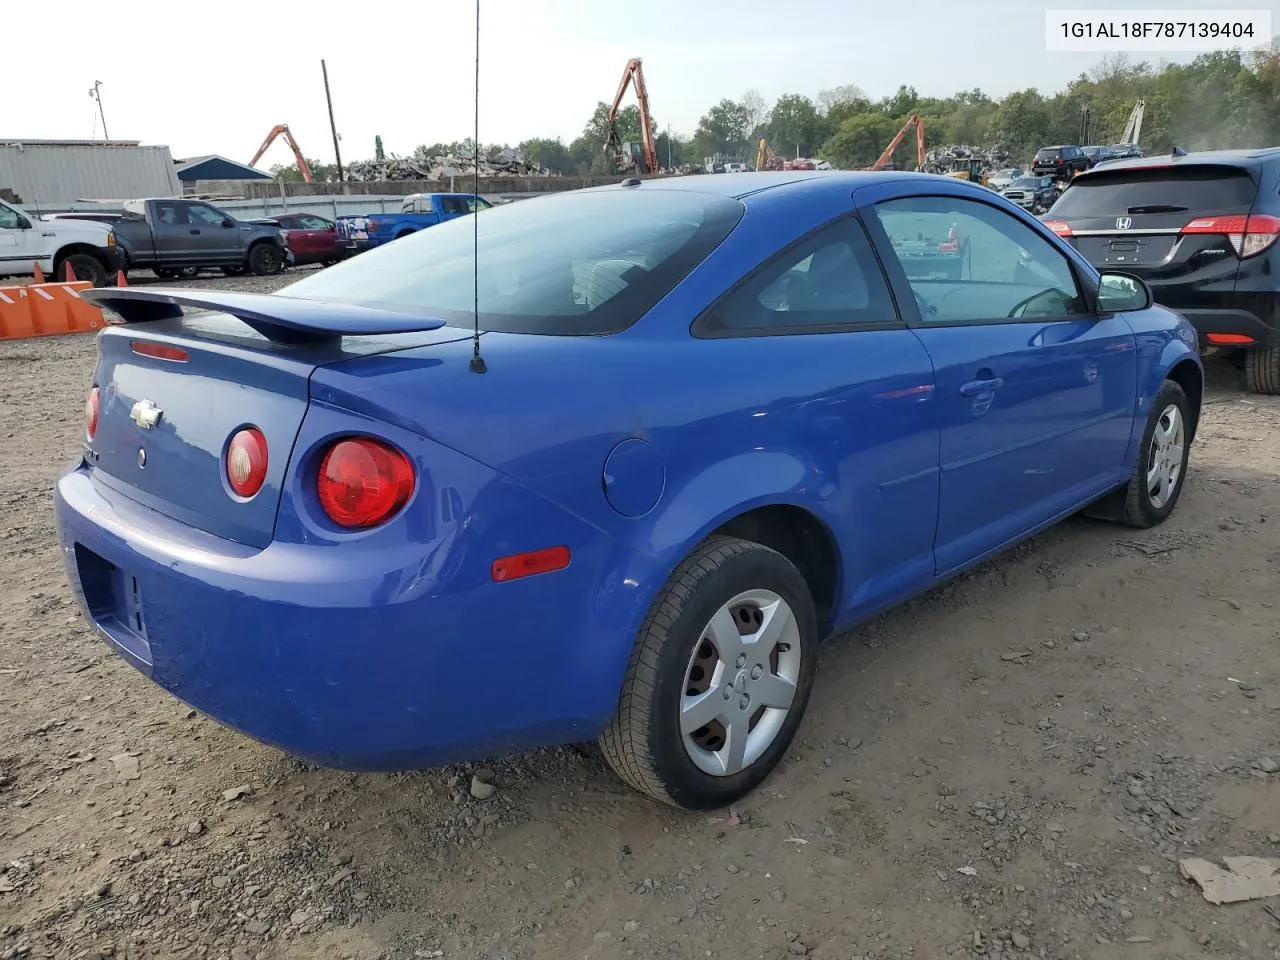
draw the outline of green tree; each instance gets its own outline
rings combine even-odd
[[[813,102],[806,97],[789,93],[779,98],[769,115],[767,134],[770,144],[779,154],[789,156],[806,156],[815,151],[824,138],[824,124]]]
[[[569,150],[559,138],[532,138],[521,143],[520,148],[527,162],[538,164],[556,173],[567,174],[576,172],[577,165]]]
[[[872,165],[901,127],[901,123],[879,111],[874,111],[854,115],[843,120],[839,127],[818,152],[820,157],[839,169],[855,169]],[[899,165],[908,168],[914,167],[914,157],[907,159],[894,155]],[[899,150],[907,149],[905,144]]]
[[[693,139],[692,150],[697,163],[706,157],[718,154],[745,156],[752,131],[752,119],[748,109],[740,103],[726,98],[708,110],[700,120]]]
[[[336,164],[326,164],[314,158],[305,158],[314,180],[318,182],[336,181],[337,177]],[[302,182],[304,179],[296,163],[287,165],[275,164],[268,171],[274,179],[288,182]]]

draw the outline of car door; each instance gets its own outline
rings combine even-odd
[[[295,231],[301,238],[301,250],[305,251],[303,255],[307,261],[318,261],[336,258],[336,235],[333,224],[323,218],[309,214],[300,214],[294,217]],[[294,233],[290,233],[291,246]]]
[[[0,276],[9,271],[24,273],[34,269],[34,262],[42,257],[42,246],[40,232],[27,218],[6,204],[0,203]]]
[[[887,199],[869,204],[871,230],[907,311],[907,320],[933,359],[939,398],[941,479],[936,558],[942,576],[1016,540],[1118,485],[1125,478],[1125,460],[1136,409],[1137,367],[1135,337],[1124,315],[1096,315],[1092,279],[1040,231],[995,204],[955,194]]]
[[[198,263],[238,263],[242,258],[239,224],[223,212],[205,203],[191,202],[187,205],[190,241]]]
[[[761,399],[750,415],[758,450],[806,462],[807,474],[796,476],[796,494],[821,504],[840,544],[842,557],[839,620],[868,613],[926,586],[934,575],[933,548],[938,502],[938,414],[930,359],[916,336],[902,323],[862,224],[850,214],[809,234],[752,272],[694,324],[694,336],[717,340],[716,365],[737,384],[731,395],[742,397],[757,382]],[[708,451],[688,451],[694,461]],[[739,452],[725,449],[725,458],[737,457]]]

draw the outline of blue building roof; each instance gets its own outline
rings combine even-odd
[[[270,174],[244,164],[233,161],[218,155],[208,155],[177,161],[176,172],[179,180],[185,183],[201,180],[269,180],[273,178]]]

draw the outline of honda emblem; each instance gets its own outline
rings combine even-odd
[[[1116,228],[1120,230],[1126,230],[1130,229],[1132,222],[1131,217],[1125,216],[1116,218]]]

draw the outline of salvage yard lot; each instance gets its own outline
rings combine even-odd
[[[448,958],[526,960],[561,958],[925,958],[1002,953],[1055,957],[1280,957],[1280,923],[1258,903],[1211,907],[1177,873],[1179,856],[1280,855],[1280,595],[1280,399],[1245,395],[1232,369],[1212,363],[1203,422],[1180,507],[1167,525],[1146,533],[1075,519],[914,603],[836,639],[825,649],[811,707],[788,761],[741,807],[712,816],[662,808],[625,789],[597,762],[566,748],[493,761],[496,794],[475,800],[469,766],[390,777],[313,770],[198,716],[130,669],[91,634],[69,598],[55,545],[49,487],[77,451],[94,344],[84,336],[0,344],[0,869],[0,957]],[[268,291],[302,273],[280,278],[201,278],[194,284]],[[483,638],[477,638],[476,685],[484,684]]]

